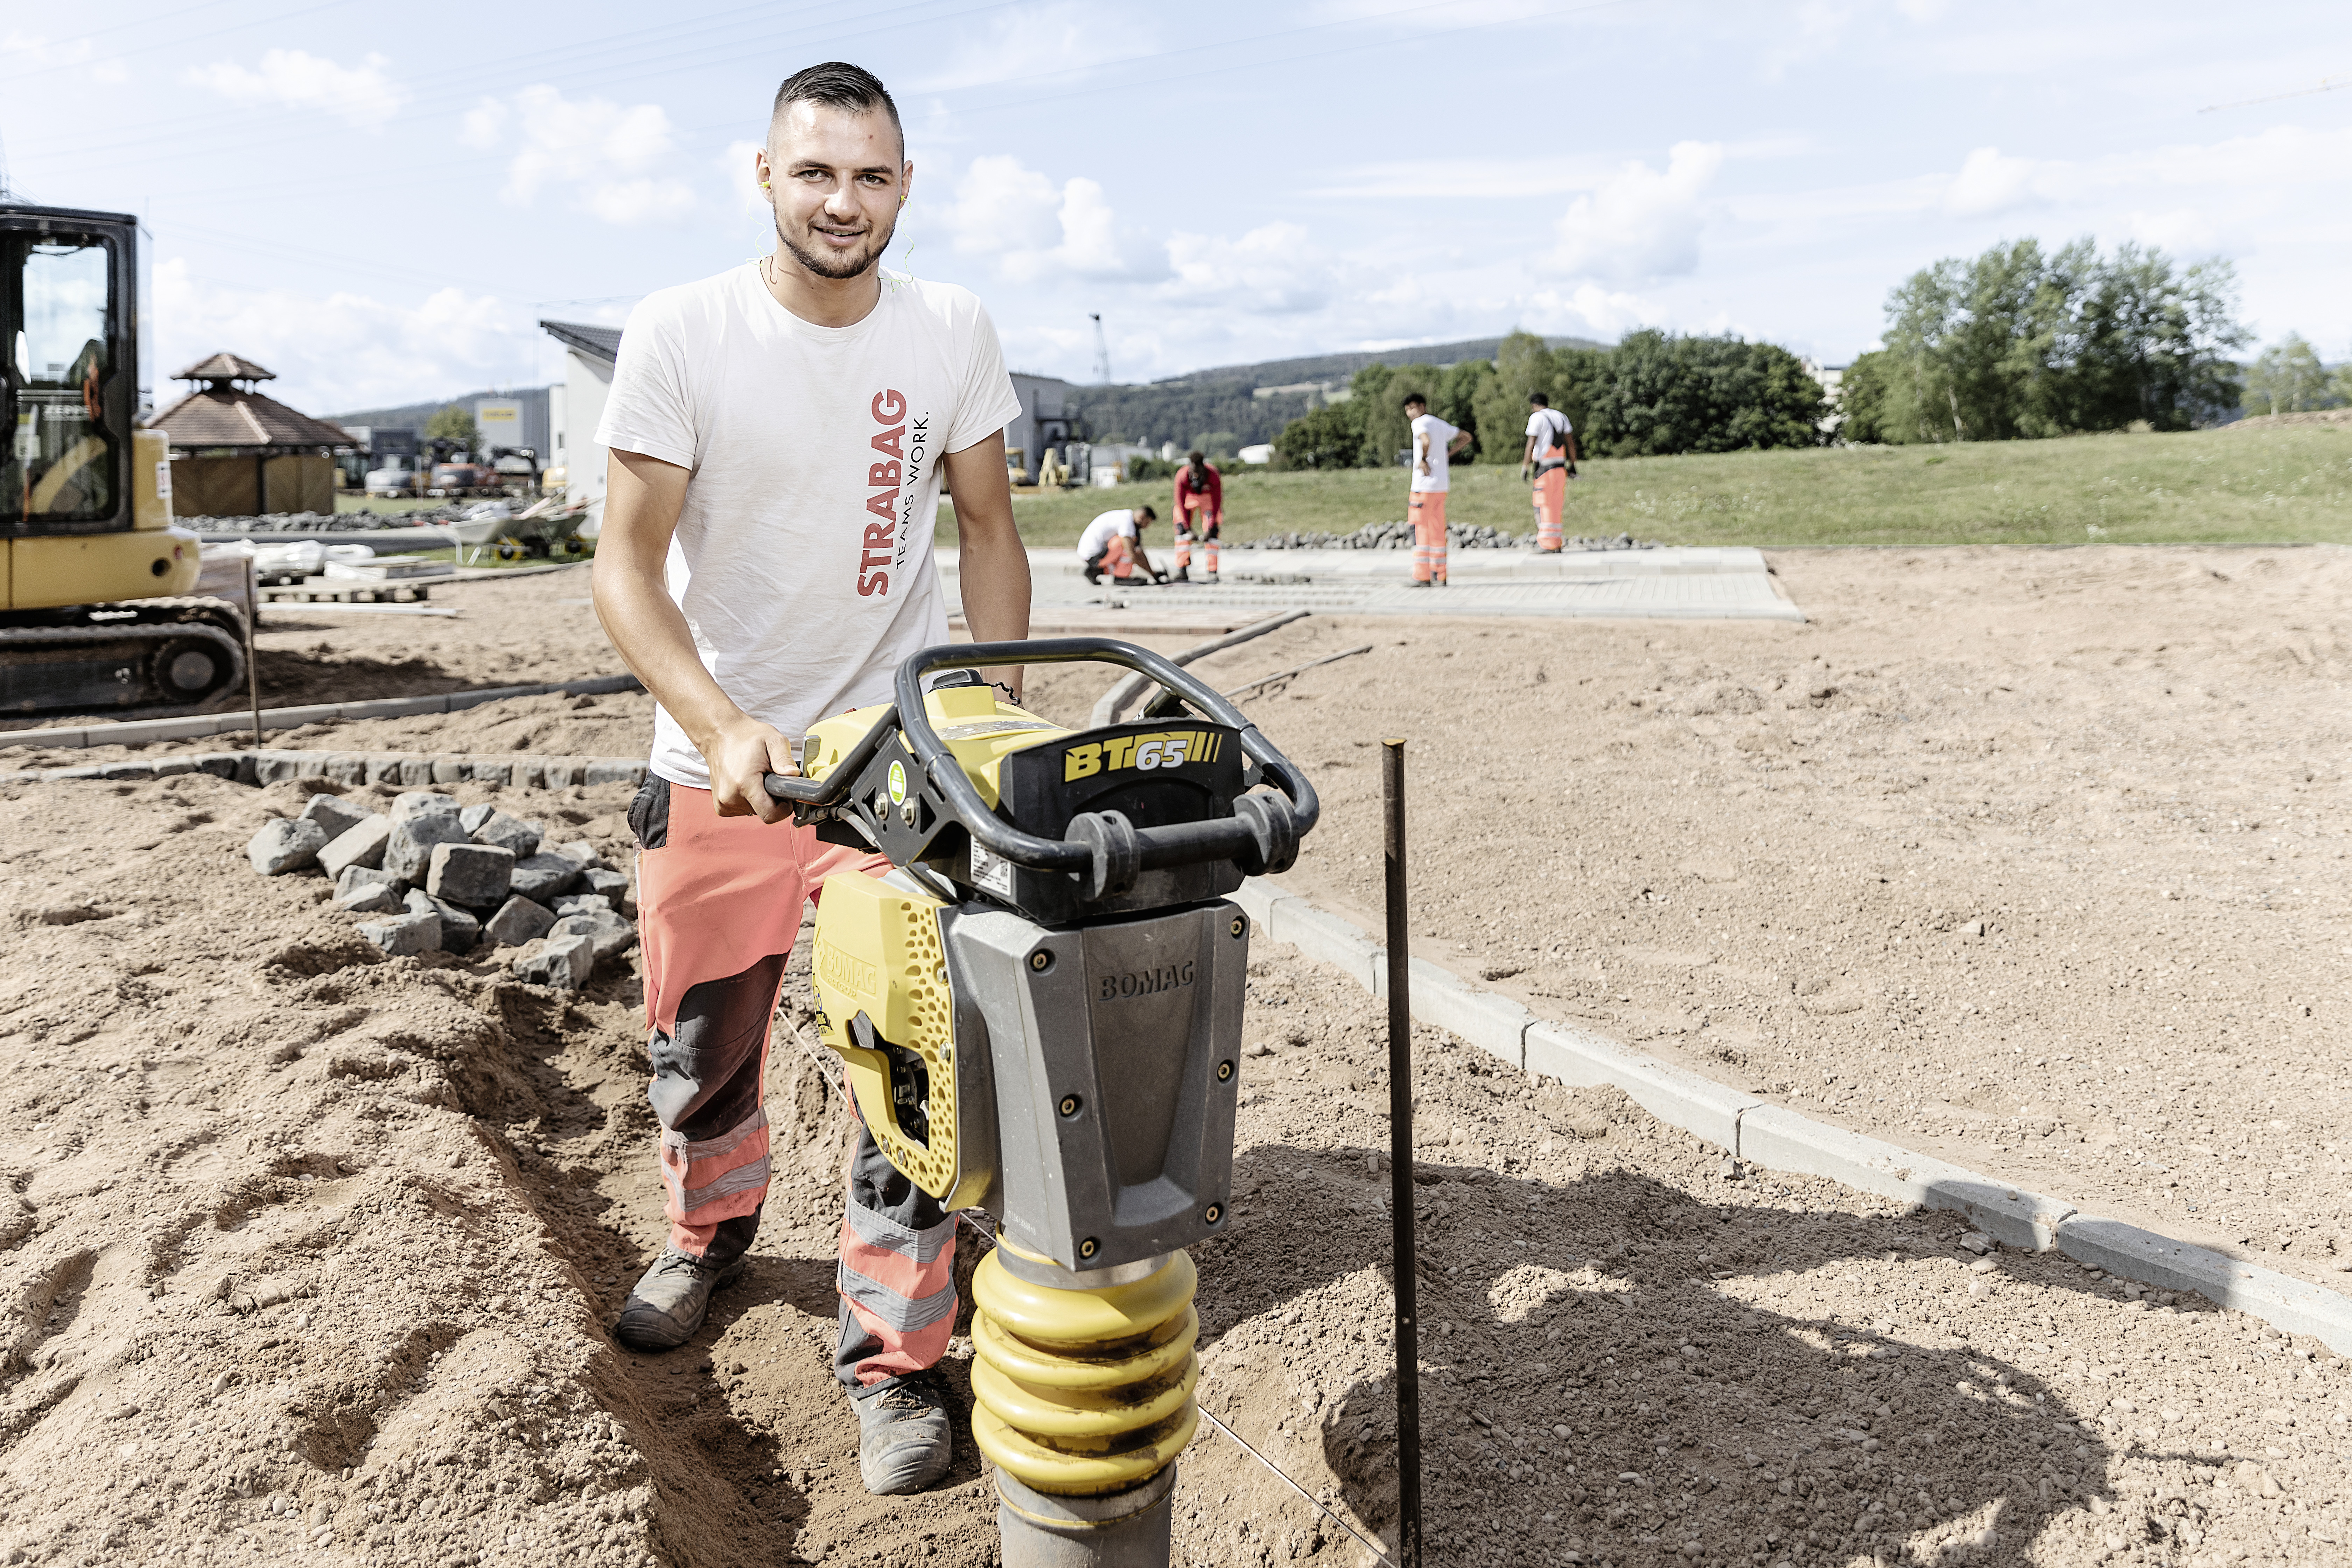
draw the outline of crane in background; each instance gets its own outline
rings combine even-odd
[[[1097,341],[1096,380],[1099,384],[1108,385],[1112,381],[1106,338],[1100,313],[1090,313],[1090,320],[1094,325]]]

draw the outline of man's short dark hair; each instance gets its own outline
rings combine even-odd
[[[1148,522],[1156,521],[1158,515],[1154,508],[1147,504],[1139,508],[1141,522]]]
[[[806,68],[787,78],[779,88],[772,111],[772,126],[793,102],[810,101],[854,113],[868,113],[878,105],[891,121],[904,148],[903,128],[895,103],[879,79],[861,68],[837,60]]]
[[[1528,401],[1531,405],[1543,408],[1549,408],[1550,405],[1548,394],[1538,391],[1530,394]]]
[[[1406,407],[1418,405],[1427,407],[1428,400],[1424,394],[1418,391],[1406,393],[1400,406]]]

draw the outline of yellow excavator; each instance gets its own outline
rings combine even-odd
[[[138,221],[131,216],[0,203],[0,714],[184,709],[201,704],[243,678],[245,625],[238,606],[194,595],[201,569],[199,539],[172,524],[167,435],[139,427]]]

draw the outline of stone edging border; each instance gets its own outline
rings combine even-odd
[[[253,786],[309,776],[349,784],[429,785],[474,781],[537,788],[612,784],[643,784],[648,769],[644,759],[493,754],[358,752],[266,749],[176,754],[152,760],[130,760],[79,767],[0,773],[0,785],[82,780],[142,780],[202,772]]]
[[[2352,1299],[2286,1275],[2125,1223],[2084,1213],[2067,1204],[1889,1143],[1821,1123],[1578,1027],[1538,1017],[1519,1004],[1418,958],[1410,967],[1412,1016],[1522,1069],[1580,1087],[1614,1086],[1654,1116],[1762,1167],[1830,1178],[1890,1198],[1962,1214],[2000,1243],[2026,1251],[2055,1248],[2083,1264],[2168,1290],[2195,1292],[2223,1307],[2248,1312],[2288,1332],[2312,1335],[2339,1354],[2352,1355]],[[1308,956],[1339,968],[1376,995],[1386,995],[1386,951],[1353,924],[1255,878],[1233,897],[1263,931]]]
[[[595,695],[643,689],[635,676],[625,674],[553,683],[472,689],[430,696],[262,710],[262,729],[284,730],[328,721],[373,719],[459,711],[490,701],[547,694]],[[254,728],[250,710],[151,720],[96,722],[84,725],[0,732],[0,749],[37,747],[81,749],[112,744],[135,745],[198,738]]]

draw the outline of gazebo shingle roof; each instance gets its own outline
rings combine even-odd
[[[313,418],[255,391],[234,387],[231,382],[275,379],[273,373],[239,356],[219,353],[177,374],[173,379],[200,381],[204,384],[151,418],[149,427],[165,432],[173,448],[325,449],[356,444],[354,437],[338,426]]]

